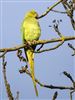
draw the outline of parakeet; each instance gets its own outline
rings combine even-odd
[[[25,43],[26,40],[26,42],[31,41],[38,40],[40,37],[41,33],[41,29],[39,23],[37,19],[38,15],[36,11],[34,10],[30,10],[32,11],[27,12],[25,16],[21,26],[22,38],[23,43]],[[37,97],[38,95],[38,93],[35,80],[34,69],[34,55],[33,51],[35,50],[36,46],[32,46],[32,48],[31,46],[32,50],[30,49],[26,49],[25,52],[27,60],[28,63],[30,67],[30,71],[31,73],[32,79],[34,86],[36,94]]]

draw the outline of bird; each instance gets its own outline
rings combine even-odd
[[[25,14],[25,15],[21,25],[21,32],[22,36],[21,34],[22,38],[22,42],[24,43],[27,42],[38,41],[41,35],[41,30],[38,19],[38,13],[33,9],[29,11]],[[26,49],[24,48],[25,53],[27,61],[29,65],[30,71],[32,78],[33,83],[36,95],[37,97],[38,95],[38,91],[36,85],[35,79],[34,64],[34,53],[36,46],[34,45],[30,47],[32,48],[32,50],[29,48]]]

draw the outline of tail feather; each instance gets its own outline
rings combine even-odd
[[[27,55],[30,68],[31,76],[32,76],[32,80],[34,85],[36,96],[38,96],[38,91],[36,85],[34,72],[34,54],[31,50],[27,50],[26,53]]]

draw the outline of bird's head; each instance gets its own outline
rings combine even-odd
[[[32,10],[26,13],[25,18],[28,17],[32,17],[37,18],[38,16],[37,12],[33,9]]]

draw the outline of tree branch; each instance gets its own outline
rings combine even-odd
[[[59,0],[59,1],[55,3],[55,4],[50,7],[47,7],[49,8],[45,11],[47,12],[45,12],[36,19],[39,19],[45,16],[56,6],[64,0]]]
[[[9,100],[14,100],[14,98],[10,88],[10,85],[7,80],[6,73],[6,66],[7,62],[5,62],[5,56],[3,56],[2,64],[3,66],[3,71],[4,81],[7,93]]]
[[[74,56],[75,54],[75,49],[72,44],[68,43],[68,46],[72,49],[74,53],[71,55]]]
[[[57,96],[58,96],[58,92],[56,91],[53,96],[53,99],[51,100],[56,100]]]
[[[19,100],[19,91],[17,91],[17,94],[15,100]]]
[[[51,11],[54,12],[64,14],[66,14],[66,10],[65,12],[52,9]]]
[[[0,54],[0,58],[4,56],[7,52],[7,50],[3,52],[1,56]]]
[[[70,96],[70,100],[72,100],[72,95],[75,91],[75,82],[71,75],[65,71],[64,72],[63,71],[64,75],[68,77],[71,81],[73,85],[74,89],[72,91],[71,89]]]
[[[68,77],[71,81],[73,85],[74,89],[75,87],[75,82],[70,74],[65,71],[64,70],[63,74]]]
[[[70,90],[74,90],[74,87],[62,86],[60,86],[48,85],[43,84],[40,82],[35,78],[36,83],[40,85],[42,87],[48,88],[51,89],[58,89],[62,90],[65,89]],[[21,74],[24,73],[28,74],[31,78],[32,77],[30,72],[29,71],[28,69],[27,71],[27,67],[22,67],[19,71]]]
[[[17,52],[17,57],[18,57],[20,61],[26,62],[26,60],[22,55],[22,50],[19,49]]]
[[[75,91],[75,88],[74,90],[70,92],[70,100],[72,100],[72,95]]]
[[[48,49],[46,49],[38,51],[34,51],[34,53],[40,53],[49,51],[54,50],[61,46],[64,42],[65,41],[61,41],[61,42],[52,48]]]
[[[66,11],[67,16],[69,17],[73,28],[75,31],[75,21],[73,17],[74,9],[75,11],[74,4],[73,2],[68,3],[67,1],[63,3],[62,1],[63,6]]]
[[[38,45],[45,44],[59,42],[63,40],[60,38],[54,38],[50,40],[41,40],[30,42],[30,45]],[[5,54],[8,52],[16,51],[20,49],[30,47],[26,44],[21,44],[23,45],[19,45],[11,48],[4,48],[0,49],[0,53],[7,51],[6,52]],[[71,40],[75,40],[75,36],[66,36],[68,37],[64,37],[64,42],[67,41]],[[3,55],[4,57],[4,54]]]

